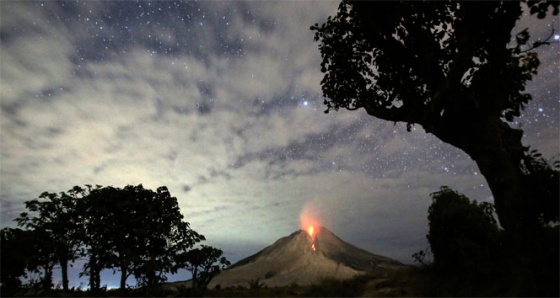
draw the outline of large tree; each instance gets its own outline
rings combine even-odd
[[[63,290],[67,291],[69,282],[68,277],[68,267],[80,254],[80,238],[76,235],[82,231],[75,211],[76,200],[78,195],[75,190],[71,190],[67,193],[61,192],[60,194],[45,192],[35,199],[25,202],[27,209],[32,213],[24,212],[16,219],[19,225],[38,232],[45,233],[51,240],[49,244],[53,246],[54,260],[49,260],[61,265]]]
[[[106,267],[108,267],[110,251],[108,247],[108,238],[112,235],[106,220],[109,213],[109,208],[111,208],[110,202],[116,198],[115,194],[118,189],[111,187],[107,187],[86,185],[85,189],[77,186],[72,188],[83,195],[83,199],[78,201],[76,207],[76,213],[78,214],[82,229],[82,233],[77,235],[81,240],[85,251],[84,254],[88,258],[79,277],[86,275],[89,277],[89,286],[91,291],[98,291],[101,286],[100,272]]]
[[[166,187],[159,187],[155,192],[140,185],[136,186],[129,185],[123,188],[107,187],[87,188],[89,193],[79,208],[83,216],[83,221],[86,238],[84,242],[88,251],[89,259],[84,272],[90,276],[90,286],[94,289],[99,287],[99,273],[102,269],[107,268],[120,271],[120,289],[125,291],[127,278],[133,274],[142,284],[152,286],[166,280],[165,274],[174,271],[174,256],[180,251],[190,248],[199,241],[204,240],[203,236],[190,229],[189,223],[184,221],[176,198],[171,196]]]
[[[321,83],[327,111],[342,108],[353,110],[363,108],[369,115],[389,121],[406,123],[409,130],[412,125],[419,125],[443,141],[461,149],[473,159],[486,179],[494,197],[497,212],[501,225],[512,234],[522,235],[542,224],[538,219],[547,211],[544,207],[536,212],[534,206],[550,206],[539,202],[544,198],[532,197],[530,174],[523,167],[528,150],[520,142],[524,131],[509,124],[532,98],[524,92],[526,84],[536,73],[540,62],[537,55],[532,49],[549,42],[545,41],[529,43],[529,32],[525,30],[511,34],[526,5],[531,13],[542,19],[552,5],[554,15],[558,14],[558,1],[434,1],[430,2],[410,1],[342,1],[335,17],[329,17],[325,23],[312,26],[323,59],[321,67],[324,77]],[[558,209],[551,218],[558,220]]]
[[[150,207],[142,209],[143,214],[140,215],[141,221],[137,223],[136,227],[142,240],[142,250],[134,272],[135,277],[145,285],[151,287],[166,281],[167,280],[166,273],[175,273],[175,256],[182,251],[190,249],[197,243],[206,238],[189,228],[189,223],[183,221],[183,216],[180,212],[177,199],[171,195],[167,188],[163,186],[158,188],[156,192],[150,191],[145,191],[145,204]]]

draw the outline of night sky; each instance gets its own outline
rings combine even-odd
[[[207,237],[206,243],[223,249],[227,258],[234,263],[300,228],[300,213],[312,216],[344,240],[372,252],[412,264],[412,253],[427,247],[427,212],[431,194],[444,184],[479,201],[492,201],[490,190],[473,161],[461,151],[424,132],[418,125],[409,133],[404,126],[372,118],[362,110],[324,113],[319,51],[309,27],[335,14],[339,1],[303,1],[271,2],[243,1],[171,2],[121,1],[117,2],[1,1],[0,6],[0,175],[1,226],[15,226],[14,220],[24,209],[24,201],[38,197],[43,191],[58,192],[86,184],[122,187],[140,184],[153,190],[164,185],[177,197],[183,214],[193,229]],[[510,125],[525,129],[524,144],[541,151],[546,158],[559,158],[559,48],[558,43],[538,49],[542,64],[528,91],[535,97],[522,116]],[[559,32],[558,20],[522,19],[516,31],[530,26],[533,40]],[[73,273],[71,286],[78,284]]]

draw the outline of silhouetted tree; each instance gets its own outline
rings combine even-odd
[[[83,199],[78,201],[76,208],[76,212],[79,216],[80,221],[82,228],[82,232],[79,236],[85,250],[84,254],[88,259],[83,268],[80,277],[85,275],[89,277],[89,284],[90,290],[94,292],[99,290],[101,286],[100,272],[105,268],[110,268],[109,261],[110,250],[108,246],[108,238],[111,234],[110,228],[105,221],[109,213],[108,208],[111,208],[110,201],[117,199],[116,195],[117,189],[112,187],[103,187],[97,184],[95,188],[90,185],[85,185],[85,188],[77,187],[73,187],[83,195]]]
[[[31,242],[31,248],[33,251],[31,262],[28,267],[29,270],[42,274],[41,282],[43,289],[47,290],[52,288],[53,284],[52,280],[54,267],[57,263],[58,253],[57,249],[58,247],[56,241],[51,233],[43,229],[38,228],[29,231],[31,232],[30,236],[33,240]]]
[[[176,260],[177,268],[186,268],[192,274],[192,288],[205,288],[208,284],[219,272],[231,264],[226,258],[222,256],[223,251],[214,247],[205,245],[201,245],[201,247],[190,250],[177,255]]]
[[[153,286],[166,281],[166,273],[177,273],[177,256],[185,254],[197,243],[205,239],[203,235],[199,234],[191,229],[189,223],[184,221],[176,198],[171,195],[165,186],[159,187],[155,192],[140,185],[121,188],[86,185],[84,188],[77,186],[66,192],[58,194],[45,192],[38,199],[27,201],[26,206],[29,212],[24,212],[15,220],[28,230],[12,229],[2,229],[2,289],[19,287],[18,278],[25,275],[25,269],[42,274],[41,283],[45,289],[51,289],[53,269],[56,264],[61,264],[64,290],[68,289],[67,265],[79,256],[89,256],[80,276],[89,275],[90,290],[95,291],[100,289],[100,272],[106,268],[120,271],[120,289],[124,293],[127,278],[133,274],[141,285]],[[201,260],[204,271],[201,276],[204,281],[216,270],[210,265],[217,262],[224,264],[226,258],[218,259],[222,252],[216,249],[209,252],[205,249],[209,264]],[[13,257],[6,257],[6,253],[13,254]]]
[[[22,285],[21,278],[27,278],[27,274],[26,270],[31,263],[31,252],[29,248],[32,246],[30,232],[19,229],[7,228],[3,228],[0,232],[0,285],[1,283],[0,292],[0,296],[12,296]]]
[[[163,186],[158,188],[157,192],[149,191],[145,192],[145,196],[146,204],[151,207],[143,209],[145,212],[144,216],[140,216],[143,220],[136,226],[143,241],[142,251],[134,272],[135,278],[147,286],[154,286],[167,280],[166,274],[174,271],[175,265],[174,256],[183,250],[190,249],[195,244],[205,239],[203,235],[198,234],[189,227],[189,223],[183,221],[183,216],[180,212],[179,206],[176,198],[171,196],[167,188]]]
[[[55,259],[50,261],[58,263],[61,267],[63,288],[66,292],[68,289],[68,269],[69,263],[75,260],[80,254],[80,239],[76,235],[80,230],[75,206],[76,204],[77,194],[74,190],[70,190],[69,194],[62,192],[60,194],[44,192],[39,198],[25,202],[27,208],[32,214],[25,212],[20,215],[16,220],[19,225],[38,232],[46,233],[50,239],[50,245],[53,246]]]
[[[85,185],[85,188],[76,186],[75,189],[82,194],[83,198],[77,202],[76,209],[82,228],[82,232],[79,236],[84,250],[83,256],[87,256],[87,260],[80,275],[80,277],[85,275],[89,277],[89,286],[91,291],[98,291],[101,286],[100,272],[106,268],[113,268],[110,261],[112,254],[109,244],[109,239],[112,235],[111,224],[108,220],[111,213],[110,209],[113,208],[112,202],[118,199],[118,189],[110,186],[108,187]]]
[[[508,236],[499,229],[493,215],[493,207],[490,203],[471,201],[463,195],[446,187],[442,187],[439,191],[432,194],[432,203],[429,209],[429,232],[427,236],[433,256],[433,269],[439,279],[436,283],[442,292],[432,294],[451,296],[477,296],[481,295],[518,296],[536,296],[557,297],[559,293],[558,283],[559,273],[559,257],[558,226],[545,226],[534,231],[534,235],[519,244],[533,248],[520,250],[533,252],[522,256],[518,254],[519,247],[513,247],[506,240]],[[422,257],[423,251],[415,255]]]
[[[329,17],[325,24],[312,26],[323,60],[320,68],[325,74],[321,83],[328,111],[343,108],[351,110],[362,108],[370,115],[384,120],[406,123],[408,129],[417,124],[443,141],[461,149],[473,159],[486,179],[492,192],[501,225],[521,240],[540,224],[532,209],[533,201],[526,198],[535,191],[521,165],[525,149],[521,142],[523,131],[507,124],[518,116],[532,96],[524,92],[526,84],[536,73],[540,62],[533,48],[549,43],[548,40],[530,43],[528,30],[517,33],[514,43],[509,39],[512,30],[523,12],[522,5],[527,5],[531,13],[543,19],[551,5],[554,15],[558,14],[559,1],[427,1],[342,1],[335,17]]]
[[[57,263],[56,245],[51,233],[39,228],[31,230],[12,229],[2,230],[2,255],[1,259],[2,273],[2,287],[4,287],[4,277],[7,277],[6,282],[10,285],[18,286],[18,282],[13,279],[21,272],[23,266],[25,271],[23,277],[26,277],[28,272],[34,272],[39,274],[39,279],[30,281],[32,286],[36,286],[35,282],[39,281],[39,286],[48,291],[53,285],[52,279],[54,267]]]
[[[166,280],[165,274],[174,270],[174,256],[178,251],[191,248],[195,243],[204,240],[203,236],[190,229],[189,223],[184,222],[176,198],[171,196],[167,188],[163,187],[158,188],[156,192],[146,189],[142,185],[134,186],[128,185],[122,189],[111,187],[99,187],[89,190],[89,194],[79,207],[83,216],[84,228],[87,239],[84,243],[87,247],[89,258],[84,273],[90,276],[90,287],[99,288],[99,272],[104,268],[109,268],[120,271],[120,290],[125,291],[127,278],[132,274],[144,285],[153,286]]]
[[[527,213],[533,218],[537,219],[541,225],[546,225],[552,223],[558,223],[559,219],[560,201],[560,161],[555,161],[551,166],[542,156],[537,150],[531,150],[528,146],[525,150],[521,165],[521,169],[526,176],[527,189],[526,194],[526,199],[534,202],[528,205]]]
[[[428,238],[433,256],[434,268],[446,274],[451,274],[470,279],[477,278],[486,279],[496,275],[497,266],[494,261],[501,256],[503,249],[501,241],[501,234],[493,215],[494,208],[491,203],[471,201],[465,196],[446,187],[442,187],[439,191],[431,194],[432,202],[428,213],[429,229]]]

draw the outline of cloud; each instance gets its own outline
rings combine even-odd
[[[86,183],[122,187],[128,184],[140,184],[153,189],[165,184],[179,201],[182,212],[194,228],[237,260],[300,227],[299,214],[307,203],[320,209],[327,227],[349,242],[378,253],[409,261],[413,252],[425,248],[426,214],[430,193],[445,184],[479,200],[491,195],[474,163],[467,155],[427,134],[418,127],[408,134],[404,126],[374,119],[362,111],[322,114],[320,55],[309,26],[335,13],[338,2],[170,2],[157,2],[65,3],[13,2],[4,3],[1,17],[0,116],[0,199],[3,226],[13,224],[12,220],[23,208],[23,201],[34,198],[44,191],[58,192]],[[558,138],[557,129],[541,130],[546,139],[538,142],[551,149]],[[118,10],[129,13],[130,18],[118,17]]]

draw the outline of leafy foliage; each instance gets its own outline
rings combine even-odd
[[[508,48],[510,32],[521,13],[520,3],[512,1],[472,2],[436,1],[426,2],[404,1],[383,2],[367,1],[342,1],[336,16],[328,18],[324,24],[312,26],[323,58],[320,69],[325,75],[321,83],[325,97],[327,111],[341,108],[354,109],[363,107],[372,115],[387,120],[421,124],[426,128],[433,124],[434,120],[446,110],[465,108],[506,118],[511,121],[530,100],[530,95],[523,93],[525,84],[536,72],[539,62],[535,53],[522,51],[529,41],[529,32],[525,29],[516,36],[517,45]],[[531,10],[544,18],[545,8],[530,2]],[[451,90],[457,98],[449,98]],[[492,96],[493,100],[483,100]]]
[[[142,281],[149,286],[153,286],[166,281],[165,273],[174,272],[176,257],[181,251],[189,250],[194,244],[206,239],[201,235],[190,229],[189,224],[182,221],[183,216],[180,213],[178,204],[176,198],[172,197],[166,187],[159,187],[156,192],[145,191],[144,201],[139,206],[143,206],[137,213],[140,221],[136,226],[139,238],[143,243],[139,246],[142,251],[138,256],[140,257],[140,263],[135,266],[134,274],[138,280]],[[140,210],[145,210],[145,214],[141,214]],[[151,208],[145,208],[146,204]]]
[[[537,218],[541,225],[553,223],[557,224],[559,220],[560,203],[560,161],[556,161],[552,165],[536,150],[532,150],[526,146],[524,153],[525,153],[520,166],[522,170],[527,178],[527,190],[529,190],[525,195],[527,200],[533,201],[535,203],[530,205],[531,209],[528,213],[533,217]]]
[[[74,192],[70,189],[69,194],[62,192],[60,194],[44,192],[40,195],[38,199],[31,200],[26,202],[26,208],[34,214],[33,216],[28,213],[23,213],[16,220],[19,225],[36,231],[38,233],[44,233],[49,239],[49,245],[53,246],[54,262],[59,263],[62,269],[63,285],[64,290],[68,290],[68,277],[67,273],[68,263],[75,260],[79,255],[79,249],[80,241],[76,234],[81,230],[74,210],[76,202]]]
[[[186,260],[181,256],[188,255],[197,257],[187,259],[200,268],[199,279],[206,284],[220,269],[216,262],[226,267],[230,263],[222,256],[221,250],[207,246],[191,251],[192,247],[199,242],[205,240],[204,236],[192,230],[188,222],[184,221],[176,198],[171,196],[167,188],[163,186],[154,191],[145,188],[141,185],[121,188],[85,185],[85,189],[78,186],[60,194],[44,192],[39,198],[25,202],[29,211],[21,214],[15,221],[27,230],[13,229],[2,229],[2,266],[12,264],[4,258],[5,253],[13,253],[16,264],[2,272],[2,289],[6,283],[11,289],[19,287],[18,278],[24,276],[28,270],[43,274],[42,285],[45,290],[50,290],[52,286],[52,272],[55,265],[60,264],[63,271],[63,289],[68,292],[68,277],[66,269],[77,257],[87,257],[87,261],[80,276],[88,275],[91,293],[101,293],[100,271],[104,269],[112,269],[121,273],[120,290],[122,295],[126,289],[126,279],[133,274],[140,285],[150,288],[165,282],[167,273],[176,273]],[[29,249],[17,251],[19,245]]]
[[[432,203],[428,210],[429,232],[427,236],[433,256],[433,264],[422,267],[428,271],[433,271],[431,290],[431,295],[460,296],[558,296],[558,283],[559,241],[558,226],[546,226],[533,230],[534,234],[512,245],[508,238],[512,236],[499,229],[493,215],[493,207],[490,203],[471,201],[463,195],[446,187],[442,187],[439,191],[432,194]],[[517,254],[518,250],[530,253],[523,255]]]
[[[260,280],[260,278],[256,278],[258,279],[252,279],[246,282],[248,283],[249,289],[256,290],[257,290],[264,287],[265,286]]]
[[[2,262],[0,264],[0,270],[1,292],[2,296],[8,296],[13,295],[16,290],[21,287],[22,283],[20,278],[27,278],[26,268],[31,264],[32,253],[30,250],[31,233],[20,229],[4,228],[0,231],[0,253]]]
[[[188,249],[198,242],[204,240],[203,236],[191,230],[188,223],[182,221],[183,217],[178,206],[177,199],[171,196],[167,188],[163,187],[158,188],[156,192],[146,189],[142,185],[134,186],[129,185],[122,189],[111,187],[93,189],[82,206],[85,228],[89,237],[84,242],[91,256],[88,263],[89,275],[94,276],[99,274],[100,269],[110,268],[121,272],[120,288],[125,291],[127,278],[133,274],[142,285],[153,286],[166,280],[165,274],[171,272],[174,267],[174,257],[178,250]],[[94,285],[98,286],[97,282],[93,280]]]
[[[312,26],[322,56],[321,71],[325,74],[321,83],[327,112],[343,108],[351,110],[364,108],[368,114],[384,120],[407,123],[407,130],[417,124],[443,141],[463,150],[476,162],[487,181],[496,202],[496,210],[502,227],[513,234],[532,234],[531,229],[538,229],[537,213],[545,220],[552,216],[533,210],[533,202],[527,200],[528,194],[536,192],[535,183],[520,169],[524,156],[524,148],[521,142],[523,131],[507,124],[519,115],[532,98],[525,90],[526,84],[536,74],[540,62],[534,48],[551,43],[547,40],[531,43],[528,30],[522,30],[514,35],[515,42],[511,40],[511,33],[526,4],[532,14],[544,18],[552,6],[552,14],[558,15],[559,1],[421,1],[343,1],[339,4],[337,15],[328,18],[325,23]]]
[[[432,194],[432,203],[428,210],[429,230],[428,238],[434,258],[434,265],[436,269],[447,273],[466,275],[470,278],[489,278],[494,272],[495,261],[500,257],[499,253],[502,249],[501,233],[494,218],[492,204],[484,202],[479,203],[475,201],[471,202],[468,198],[446,187],[442,187],[439,191]]]
[[[188,251],[184,251],[177,255],[177,268],[185,268],[191,272],[193,288],[205,288],[211,280],[214,277],[223,269],[230,265],[230,262],[224,257],[222,257],[223,251],[214,247],[205,245],[201,245],[201,248],[196,248]]]

